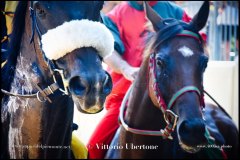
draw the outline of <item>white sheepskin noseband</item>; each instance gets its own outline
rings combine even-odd
[[[105,57],[111,55],[114,49],[114,40],[112,35],[105,25],[99,22],[96,22],[85,19],[81,20],[73,20],[69,22],[66,22],[59,26],[53,29],[49,30],[43,35],[42,36],[42,48],[45,53],[46,57],[51,60],[56,60],[71,52],[76,49],[84,47],[92,47],[96,49],[99,53],[100,56],[104,58]]]

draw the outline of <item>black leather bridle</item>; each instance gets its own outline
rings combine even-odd
[[[54,82],[50,85],[43,89],[37,84],[33,83],[36,87],[38,90],[38,92],[33,94],[27,94],[27,95],[12,93],[2,89],[0,90],[5,94],[10,96],[14,96],[24,98],[37,98],[40,102],[44,102],[47,101],[51,103],[52,103],[51,99],[48,97],[53,94],[58,90],[62,92],[64,96],[65,95],[69,95],[70,93],[67,87],[68,86],[68,82],[64,77],[63,70],[60,69],[56,67],[55,63],[51,60],[48,59],[45,55],[42,49],[41,36],[42,38],[42,32],[41,32],[37,23],[36,16],[36,12],[33,7],[33,0],[32,2],[31,0],[29,10],[30,12],[30,16],[32,24],[31,29],[32,27],[32,33],[30,41],[30,45],[32,42],[34,46],[35,53],[37,53],[35,45],[34,37],[35,35],[35,29],[36,29],[38,36],[39,40],[39,44],[41,52],[41,56],[43,60],[43,62],[47,65]]]

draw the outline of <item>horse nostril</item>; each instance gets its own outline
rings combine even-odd
[[[105,78],[103,82],[103,93],[107,95],[111,92],[112,88],[112,81],[110,76],[106,71],[106,75]]]
[[[69,82],[69,87],[70,91],[76,95],[81,96],[83,96],[87,90],[88,87],[86,82],[85,84],[84,82],[80,76],[76,76],[72,78],[71,78]]]
[[[187,120],[183,121],[180,127],[180,131],[181,129],[182,131],[187,133],[195,135],[193,134],[197,133],[203,133],[204,135],[205,131],[205,127],[204,123],[200,122],[202,121],[196,120]]]
[[[205,135],[204,137],[205,131],[205,125],[203,121],[198,119],[193,119],[189,120],[185,120],[180,124],[179,129],[179,134],[181,138],[181,139],[185,144],[194,145],[200,144],[205,142],[206,140]]]

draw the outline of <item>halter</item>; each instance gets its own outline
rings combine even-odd
[[[151,87],[149,84],[149,90],[153,88],[154,94],[158,104],[157,106],[162,112],[164,116],[165,121],[167,125],[164,129],[160,129],[160,131],[144,130],[132,128],[127,125],[124,121],[124,114],[126,103],[131,91],[132,91],[133,85],[131,85],[125,96],[121,105],[120,112],[120,118],[119,120],[121,124],[126,130],[135,134],[146,135],[157,136],[161,136],[165,139],[167,138],[172,140],[173,138],[171,135],[175,128],[177,123],[178,117],[171,109],[178,98],[184,94],[188,92],[195,92],[199,98],[201,107],[204,107],[203,94],[197,87],[193,86],[185,86],[179,90],[173,95],[168,104],[167,106],[165,102],[162,98],[161,93],[159,90],[157,81],[156,76],[155,68],[156,68],[155,56],[155,52],[150,55],[149,62],[149,78],[152,76],[153,83]],[[179,33],[175,35],[178,36],[186,36],[191,37],[200,41],[201,41],[199,35],[193,32],[186,30],[184,30]]]

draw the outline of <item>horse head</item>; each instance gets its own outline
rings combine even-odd
[[[79,111],[86,113],[97,113],[103,109],[103,104],[107,95],[110,93],[112,86],[111,78],[107,72],[102,69],[102,58],[110,54],[113,50],[113,38],[111,34],[104,25],[99,22],[101,20],[100,11],[103,5],[103,2],[94,2],[96,1],[88,2],[83,1],[79,2],[75,1],[62,2],[36,1],[31,3],[33,12],[33,24],[35,22],[36,30],[41,40],[40,45],[47,59],[51,62],[53,62],[48,65],[53,66],[53,72],[59,72],[57,74],[63,87],[64,92],[72,96],[73,100]],[[66,10],[69,12],[62,12]]]
[[[209,12],[209,2],[204,2],[199,11],[189,23],[173,19],[163,19],[145,2],[145,9],[147,17],[151,22],[156,33],[149,48],[151,53],[149,63],[150,74],[149,75],[149,90],[151,101],[163,111],[167,122],[171,122],[172,119],[176,121],[178,115],[178,121],[170,123],[170,129],[174,129],[175,125],[177,126],[177,132],[179,143],[182,149],[188,152],[193,153],[199,151],[198,145],[207,144],[207,139],[205,134],[207,131],[203,116],[204,101],[203,100],[203,73],[207,66],[208,58],[204,53],[203,41],[198,33],[205,25],[207,21]]]

